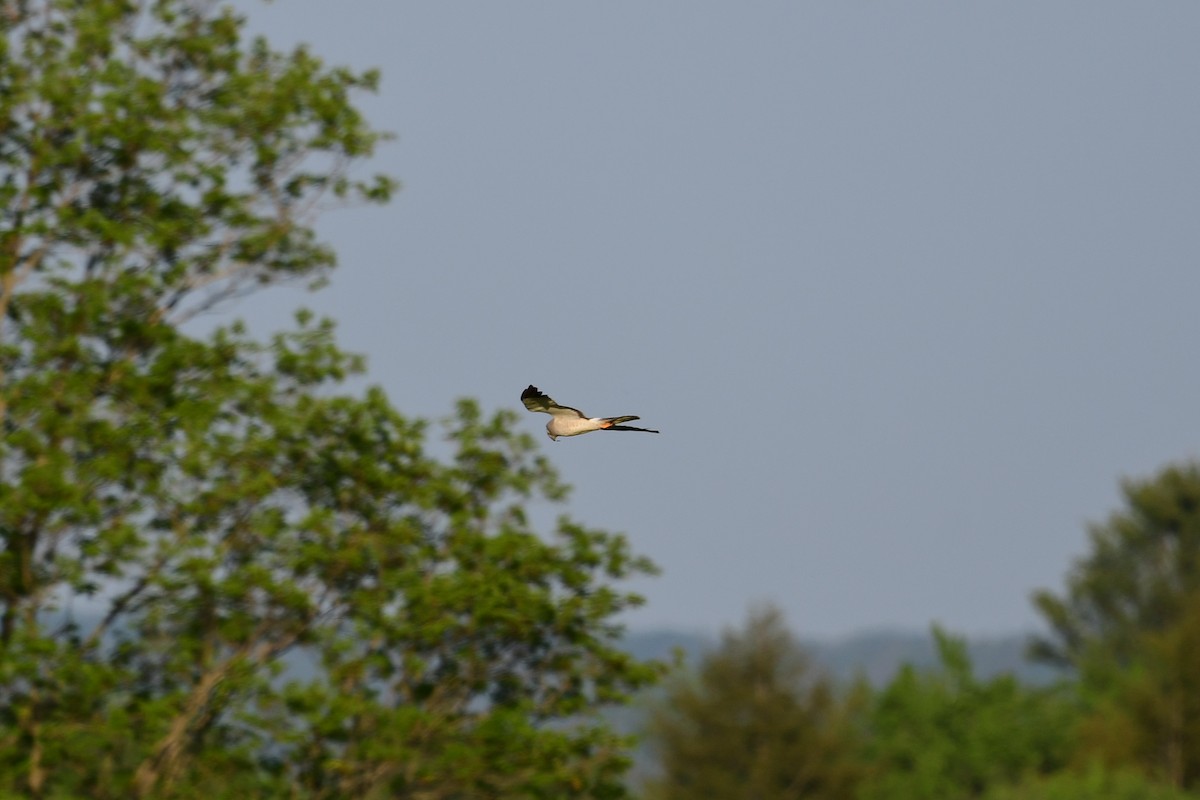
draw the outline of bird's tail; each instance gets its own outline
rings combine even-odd
[[[620,417],[605,418],[602,420],[605,424],[605,428],[618,424],[636,420],[637,420],[641,417],[635,416],[618,416]]]
[[[659,431],[655,430],[625,425],[618,424],[639,419],[639,416],[620,416],[622,417],[606,418],[603,420],[605,424],[603,428],[605,430],[634,431],[660,433]]]

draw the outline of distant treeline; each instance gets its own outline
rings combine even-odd
[[[802,645],[817,664],[838,682],[849,682],[861,676],[875,686],[886,684],[905,663],[920,668],[934,667],[939,661],[934,634],[898,630],[878,630],[838,638],[800,639]],[[1031,634],[966,638],[967,649],[978,676],[987,678],[1010,673],[1023,682],[1042,686],[1065,676],[1064,669],[1030,661],[1027,655]],[[690,663],[718,645],[718,636],[694,632],[665,629],[628,632],[623,645],[635,656],[646,659],[670,659],[677,648]]]

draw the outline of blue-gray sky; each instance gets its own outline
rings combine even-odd
[[[740,621],[751,602],[773,600],[802,635],[833,635],[886,626],[924,629],[933,620],[974,635],[1034,628],[1030,591],[1061,586],[1072,559],[1086,553],[1085,525],[1119,506],[1118,481],[1200,453],[1200,373],[1195,352],[1200,333],[1200,4],[1190,1],[821,2],[433,2],[287,0],[248,6],[254,25],[281,44],[307,41],[331,62],[383,70],[382,93],[360,102],[376,125],[399,134],[374,163],[405,183],[390,207],[334,212],[319,224],[342,261],[329,289],[315,295],[275,289],[236,308],[265,326],[279,326],[300,303],[339,319],[343,345],[369,355],[370,375],[405,413],[440,418],[461,395],[516,409],[526,383],[593,414],[638,414],[663,435],[595,434],[544,445],[574,490],[568,511],[586,524],[623,531],[666,572],[636,585],[649,599],[630,625],[708,630]],[[541,438],[546,416],[529,414],[521,422]]]

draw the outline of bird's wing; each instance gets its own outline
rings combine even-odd
[[[558,416],[575,416],[580,418],[587,419],[586,415],[577,409],[557,404],[549,397],[541,392],[531,384],[522,392],[521,399],[527,409],[534,412],[542,412]]]

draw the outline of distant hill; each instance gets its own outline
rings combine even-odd
[[[827,640],[801,640],[815,662],[839,682],[848,682],[861,675],[876,687],[886,684],[905,663],[919,668],[932,667],[938,662],[932,634],[882,630]],[[1063,676],[1061,672],[1043,665],[1032,664],[1024,658],[1028,635],[1015,634],[1008,636],[968,639],[968,649],[977,676],[985,679],[1004,673],[1011,673],[1024,682],[1043,685]],[[638,658],[670,659],[675,648],[682,651],[688,663],[693,663],[704,652],[719,643],[717,637],[703,634],[668,630],[628,632],[625,647]]]

